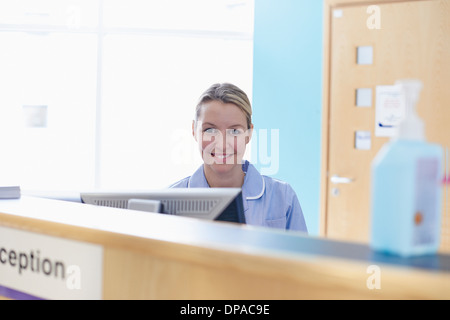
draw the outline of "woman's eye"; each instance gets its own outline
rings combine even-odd
[[[242,130],[236,129],[230,129],[229,132],[229,134],[234,135],[240,135],[242,132]]]
[[[213,128],[208,128],[203,131],[206,133],[211,134],[215,134],[217,131],[217,129]]]

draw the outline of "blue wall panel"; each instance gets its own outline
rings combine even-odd
[[[323,2],[319,0],[255,0],[254,54],[252,103],[254,112],[253,119],[255,127],[251,158],[261,172],[290,183],[297,193],[304,213],[310,234],[319,234],[321,143],[323,35]],[[267,129],[269,145],[266,153],[262,147],[265,139],[261,139],[264,133],[262,129]],[[270,153],[279,152],[279,164],[275,163],[277,157]],[[268,154],[269,162],[264,163],[263,153]],[[279,136],[279,145],[275,144],[276,132]]]

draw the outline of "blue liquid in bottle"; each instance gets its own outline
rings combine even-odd
[[[441,193],[442,149],[439,145],[427,143],[425,139],[423,123],[414,110],[422,85],[419,80],[404,80],[399,82],[404,92],[407,113],[399,128],[398,136],[383,146],[372,163],[371,210],[371,232],[370,245],[374,250],[403,256],[412,256],[435,253],[438,249],[440,244],[441,220]]]

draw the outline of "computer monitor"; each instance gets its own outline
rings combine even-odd
[[[159,190],[136,192],[85,192],[80,194],[81,202],[88,204],[153,212],[198,218],[202,219],[240,223],[245,223],[242,193],[241,188],[169,188]]]

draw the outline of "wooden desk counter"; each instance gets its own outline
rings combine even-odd
[[[211,222],[188,218],[93,206],[77,203],[29,197],[23,197],[18,200],[0,200],[0,227],[29,232],[98,245],[103,248],[102,281],[102,299],[450,299],[450,256],[441,254],[407,259],[379,254],[360,244],[338,242],[300,234],[296,232],[287,232],[219,222]]]

